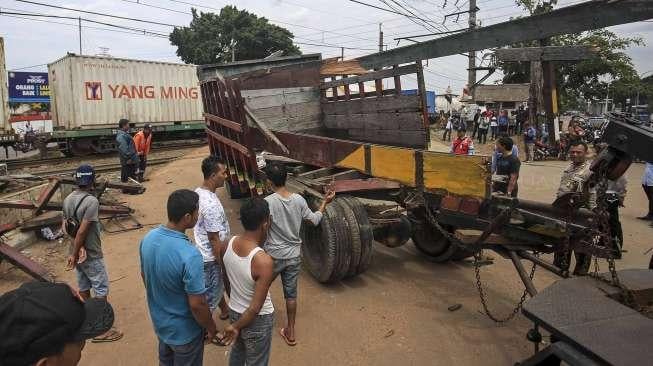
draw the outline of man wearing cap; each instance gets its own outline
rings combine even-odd
[[[144,179],[143,179],[146,167],[147,160],[147,156],[150,151],[152,136],[152,129],[150,124],[145,124],[142,130],[137,133],[133,138],[136,150],[140,161],[139,166],[139,170],[138,179],[141,183]]]
[[[99,216],[99,200],[91,193],[94,188],[95,178],[95,173],[92,166],[85,164],[77,168],[75,179],[78,188],[69,194],[63,201],[63,227],[65,231],[67,219],[74,219],[79,223],[77,231],[72,237],[73,241],[66,269],[71,270],[75,267],[80,295],[85,299],[91,298],[91,288],[93,292],[93,297],[106,300],[109,288],[109,280],[104,261],[101,243]],[[109,342],[119,340],[123,335],[118,331],[113,329],[101,336],[94,338],[93,342]]]
[[[7,292],[0,297],[0,365],[42,365],[74,366],[79,363],[86,340],[100,335],[110,330],[114,321],[114,314],[111,306],[106,300],[95,298],[84,301],[67,285],[62,283],[30,282],[22,285],[17,289]]]
[[[129,178],[136,178],[138,172],[137,170],[140,164],[140,160],[136,150],[134,142],[129,132],[130,129],[129,124],[129,120],[125,119],[120,119],[118,132],[116,136],[116,142],[117,142],[121,166],[121,182],[126,183]]]

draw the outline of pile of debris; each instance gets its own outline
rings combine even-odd
[[[58,240],[63,234],[60,230],[62,219],[62,202],[51,202],[55,193],[66,186],[75,186],[75,179],[55,176],[45,178],[29,174],[25,175],[16,175],[0,176],[0,185],[16,185],[31,186],[35,188],[42,187],[36,199],[0,200],[0,209],[7,209],[30,210],[31,214],[28,218],[9,222],[0,222],[0,264],[4,259],[38,280],[45,281],[54,281],[47,269],[40,264],[21,253],[19,249],[6,243],[3,236],[11,231],[27,232],[38,231],[41,237],[50,240]],[[109,189],[118,189],[127,194],[141,194],[146,190],[139,182],[127,183],[104,181],[97,181],[93,193],[100,200],[99,214],[101,215],[100,220],[107,220],[117,224],[120,229],[112,231],[104,230],[110,233],[139,229],[143,226],[132,216],[134,210],[126,204],[117,202],[104,193]],[[129,220],[134,223],[130,226],[124,226],[121,222],[125,220]]]

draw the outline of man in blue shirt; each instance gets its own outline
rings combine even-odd
[[[206,299],[202,255],[185,234],[186,230],[194,227],[198,217],[198,194],[190,190],[182,189],[174,192],[169,196],[167,204],[168,223],[151,230],[143,239],[140,246],[141,274],[145,285],[149,310],[155,331],[159,339],[159,364],[164,366],[185,365],[202,365],[204,344],[205,340],[212,340],[216,334],[216,326],[212,318]]]
[[[118,149],[121,166],[121,180],[123,183],[127,182],[129,178],[135,179],[139,172],[138,168],[140,165],[140,159],[137,153],[133,139],[129,133],[130,128],[128,119],[119,119],[119,129],[116,136],[117,148]]]

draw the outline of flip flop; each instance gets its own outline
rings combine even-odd
[[[285,328],[280,328],[280,336],[283,338],[287,345],[291,346],[295,346],[297,344],[296,340],[290,340],[285,334]]]
[[[120,332],[115,329],[112,328],[106,333],[100,336],[96,337],[91,340],[92,343],[103,343],[112,342],[120,340],[123,336],[123,333]]]

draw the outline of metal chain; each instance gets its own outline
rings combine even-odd
[[[480,263],[482,251],[479,250],[474,253],[474,263],[473,261],[476,281],[476,285],[484,312],[490,319],[499,324],[505,323],[513,319],[522,308],[528,294],[527,290],[525,289],[516,305],[510,313],[505,318],[497,318],[490,310],[487,303],[487,296],[483,288],[480,275]],[[427,218],[432,225],[454,245],[461,246],[460,240],[439,225],[436,218],[431,211],[426,198],[422,197]],[[537,267],[535,263],[533,263],[530,273],[529,278],[532,282]],[[537,256],[539,254],[535,253],[533,254]]]
[[[474,254],[474,267],[476,280],[476,284],[485,315],[495,322],[500,324],[505,323],[513,319],[522,308],[528,294],[526,288],[523,292],[519,301],[510,313],[506,316],[502,318],[497,318],[489,309],[487,303],[487,297],[484,291],[480,276],[480,265],[479,263],[481,258],[480,252]],[[533,263],[530,273],[529,278],[531,281],[533,280],[537,264]],[[533,254],[537,256],[537,252]]]

